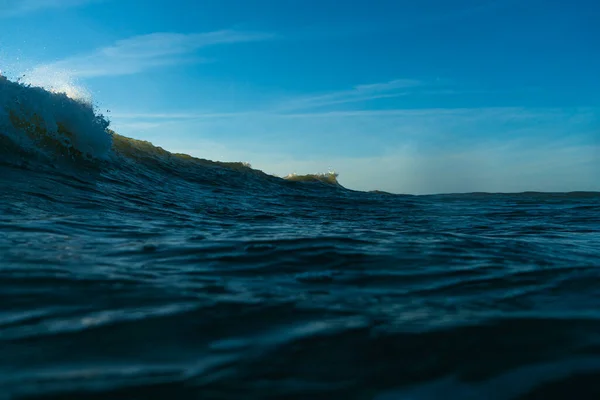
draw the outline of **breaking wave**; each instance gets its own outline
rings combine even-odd
[[[25,158],[40,158],[45,162],[81,162],[98,165],[109,163],[113,167],[141,168],[146,167],[160,168],[171,171],[180,167],[180,174],[189,169],[207,167],[218,167],[242,173],[265,177],[272,179],[279,179],[252,168],[250,164],[243,162],[226,162],[201,159],[185,154],[172,153],[149,142],[125,137],[109,129],[110,121],[96,110],[88,98],[80,98],[61,92],[12,81],[0,75],[0,148],[4,154],[3,161],[7,162],[17,156],[21,162]],[[330,172],[326,174],[298,175],[292,174],[284,178],[289,181],[304,182],[320,182],[341,187],[337,179],[338,173]]]
[[[90,104],[82,100],[72,99],[64,93],[53,93],[42,88],[13,82],[4,77],[0,76],[0,133],[15,143],[26,151],[51,157],[63,157],[67,156],[100,159],[107,159],[112,143],[112,136],[107,129],[109,125],[108,120],[101,115],[97,114]]]

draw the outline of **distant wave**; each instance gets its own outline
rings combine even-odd
[[[30,159],[36,158],[45,163],[55,164],[63,162],[98,166],[107,163],[117,167],[126,165],[133,168],[154,167],[171,170],[216,167],[251,175],[267,177],[271,179],[280,179],[253,168],[246,162],[225,162],[202,159],[185,154],[172,153],[145,141],[124,137],[109,128],[110,122],[106,117],[98,112],[89,101],[70,97],[64,93],[57,93],[41,88],[12,81],[0,75],[0,149],[3,163],[15,157]],[[307,175],[288,175],[284,180],[300,182],[320,182],[339,187],[341,186],[337,180],[338,173]]]
[[[304,175],[290,174],[283,178],[290,181],[303,182],[318,182],[325,183],[331,185],[341,186],[336,178],[340,175],[335,172],[326,172],[328,173],[314,174],[308,174]]]

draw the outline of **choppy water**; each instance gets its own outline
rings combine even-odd
[[[600,193],[543,194],[539,193],[408,196],[356,192],[321,182],[293,182],[271,177],[238,164],[219,164],[178,156],[107,132],[102,118],[86,119],[90,108],[57,95],[0,80],[0,397],[59,399],[153,399],[176,398],[227,399],[543,399],[600,398]]]

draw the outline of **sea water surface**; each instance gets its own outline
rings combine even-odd
[[[600,391],[600,194],[584,192],[413,196],[345,190],[332,179],[283,180],[237,163],[217,163],[169,153],[150,144],[122,137],[108,130],[108,123],[90,106],[44,90],[16,84],[0,77],[0,398],[29,399],[407,399],[597,399]]]

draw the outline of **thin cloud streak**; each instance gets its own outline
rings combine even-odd
[[[257,117],[291,119],[311,119],[375,117],[424,117],[447,116],[470,116],[483,119],[495,116],[504,116],[509,119],[531,118],[550,115],[565,114],[566,110],[562,108],[543,108],[535,109],[519,107],[482,107],[480,108],[425,108],[403,109],[371,110],[334,111],[303,113],[289,113],[273,111],[249,111],[225,113],[195,112],[151,113],[137,113],[139,112],[109,114],[109,117],[120,119],[175,120],[191,120],[227,118],[232,119],[239,117]],[[578,108],[573,110],[579,113],[591,112],[595,110],[586,108]]]
[[[424,86],[423,82],[417,80],[405,79],[397,79],[391,81],[380,83],[358,85],[351,89],[331,92],[317,95],[293,98],[283,102],[277,109],[279,111],[289,111],[306,109],[310,109],[332,105],[361,102],[384,98],[397,97],[406,95],[416,88]]]
[[[202,48],[215,45],[249,42],[266,40],[274,37],[271,33],[249,32],[229,30],[222,30],[213,32],[188,34],[160,32],[136,36],[121,40],[108,47],[101,48],[91,53],[70,57],[53,63],[37,66],[30,74],[30,79],[35,81],[46,76],[54,74],[58,71],[65,71],[69,76],[77,78],[87,78],[135,74],[150,69],[185,63],[205,62],[209,60],[197,57],[195,53]]]
[[[217,118],[256,115],[264,115],[288,117],[337,116],[352,116],[352,113],[362,113],[360,112],[348,112],[342,111],[327,113],[310,112],[305,114],[301,113],[295,114],[294,111],[303,110],[310,110],[333,105],[343,104],[403,96],[410,94],[406,89],[416,89],[425,85],[418,80],[404,79],[397,79],[388,82],[358,85],[351,89],[313,95],[278,100],[275,107],[268,107],[259,111],[245,111],[230,113],[185,112],[163,113],[141,113],[137,112],[113,114],[114,118],[181,119]],[[386,110],[381,113],[393,113],[404,112],[404,110]],[[376,115],[384,115],[377,111],[364,111],[364,113],[372,112]]]
[[[401,109],[379,110],[342,111],[326,112],[302,113],[285,113],[274,111],[251,111],[224,113],[196,112],[150,113],[139,113],[135,112],[127,113],[118,113],[107,115],[112,118],[130,120],[193,120],[226,118],[233,119],[240,117],[257,117],[287,119],[339,118],[397,116],[402,117],[438,116],[443,115],[466,115],[474,113],[486,113],[487,116],[491,112],[518,112],[522,109],[508,108],[466,108],[444,109],[435,108],[427,109]]]
[[[483,119],[493,117],[504,117],[508,120],[517,120],[525,118],[545,117],[551,115],[564,115],[570,112],[575,113],[579,115],[592,112],[597,112],[597,109],[587,107],[568,109],[556,107],[538,108],[512,107],[472,107],[470,108],[416,108],[373,110],[349,110],[302,113],[296,113],[278,114],[279,116],[287,118],[307,119],[320,118],[348,118],[371,117],[429,117],[458,116],[470,117],[476,119]]]
[[[108,114],[108,117],[117,119],[132,120],[179,120],[183,121],[188,120],[213,119],[226,118],[232,118],[244,116],[248,116],[269,115],[274,116],[276,115],[262,112],[245,112],[225,113],[193,112],[155,113],[139,113],[133,112],[131,113],[112,113]]]

